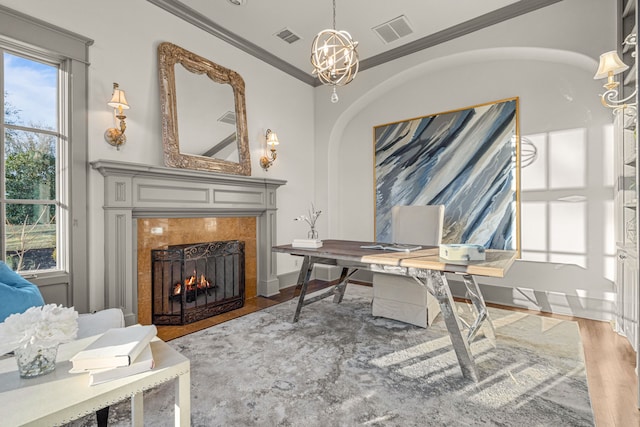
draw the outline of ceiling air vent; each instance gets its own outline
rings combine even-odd
[[[285,28],[274,34],[276,35],[275,36],[281,39],[290,44],[291,44],[301,39],[301,37],[292,32],[290,29]]]
[[[404,15],[402,15],[387,22],[372,28],[373,31],[382,39],[385,44],[388,44],[408,35],[414,33],[407,19]]]
[[[222,115],[218,120],[218,121],[226,124],[235,125],[236,121],[235,112],[231,111],[228,111]]]

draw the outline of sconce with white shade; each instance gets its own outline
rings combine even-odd
[[[120,89],[118,83],[113,83],[113,92],[111,100],[106,104],[114,109],[114,115],[119,121],[119,128],[110,128],[105,131],[104,138],[110,145],[115,146],[118,151],[120,146],[126,142],[125,129],[126,131],[126,123],[125,121],[126,117],[123,113],[123,110],[131,108],[130,107],[127,102],[124,91]]]
[[[268,128],[265,134],[266,144],[269,148],[270,146],[269,152],[265,152],[265,155],[260,158],[260,164],[263,169],[268,170],[273,163],[276,159],[277,155],[275,146],[279,144],[277,134]]]
[[[636,96],[637,90],[637,85],[633,93],[623,99],[619,99],[620,94],[618,90],[619,82],[614,80],[615,76],[630,68],[622,61],[616,51],[610,51],[600,55],[599,67],[593,79],[607,79],[607,81],[603,86],[607,91],[600,96],[602,104],[606,107],[614,109],[614,112],[623,109],[629,108],[635,111],[636,107],[636,102],[628,102]],[[626,38],[623,44],[631,46],[635,48],[636,42],[636,35],[632,34]],[[635,59],[635,53],[631,55]]]

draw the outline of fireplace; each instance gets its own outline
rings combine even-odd
[[[244,305],[245,293],[245,273],[244,242],[236,240],[184,245],[174,245],[167,248],[151,250],[151,258],[152,322],[157,325],[184,325],[232,310],[240,308]]]
[[[108,160],[98,160],[90,164],[104,176],[105,270],[104,287],[105,307],[117,307],[123,310],[126,324],[151,324],[152,320],[150,250],[179,244],[212,241],[245,240],[247,299],[256,295],[271,296],[279,293],[276,256],[270,249],[276,243],[277,205],[276,189],[287,182],[279,179],[229,175]],[[207,222],[220,220],[253,220],[253,225],[239,225],[238,230],[253,230],[252,240],[242,235],[206,235],[214,232],[225,233],[228,228]],[[171,224],[175,220],[183,223],[175,233]],[[155,232],[156,228],[162,229],[161,234]],[[205,223],[193,224],[197,219]],[[150,224],[158,220],[160,224]]]

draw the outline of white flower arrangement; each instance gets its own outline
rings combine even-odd
[[[310,230],[308,234],[308,239],[317,239],[318,235],[315,226],[316,222],[322,211],[316,209],[312,202],[311,207],[312,208],[308,211],[308,215],[301,215],[293,219],[296,221],[304,221],[308,223],[310,227]]]
[[[308,216],[306,215],[301,215],[293,219],[296,221],[304,221],[308,223],[312,229],[314,229],[317,218],[320,216],[321,212],[320,210],[316,210],[312,202],[311,207],[311,208],[308,212]]]
[[[30,345],[45,347],[71,341],[77,337],[78,327],[78,314],[73,307],[66,308],[61,305],[48,304],[43,306],[31,307],[22,313],[9,315],[0,326],[0,354]]]

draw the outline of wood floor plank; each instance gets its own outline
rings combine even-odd
[[[640,413],[637,408],[637,376],[635,372],[635,352],[626,338],[615,333],[609,323],[585,319],[578,319],[584,351],[590,397],[596,426],[600,427],[619,426],[640,426]]]

